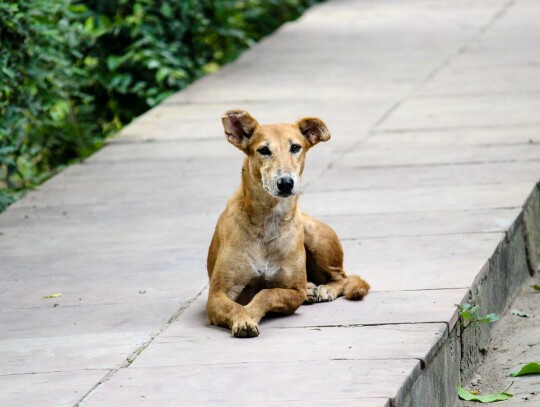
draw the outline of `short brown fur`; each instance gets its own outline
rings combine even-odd
[[[209,249],[207,264],[210,286],[207,307],[207,315],[210,323],[231,328],[234,337],[250,337],[259,335],[259,322],[268,311],[291,315],[303,303],[331,301],[342,295],[351,300],[360,300],[368,293],[369,285],[358,276],[347,276],[343,268],[343,250],[337,235],[329,226],[301,212],[297,204],[300,179],[304,166],[306,152],[314,145],[330,138],[330,133],[321,119],[305,118],[293,124],[260,125],[247,111],[236,110],[226,112],[222,119],[227,139],[246,154],[242,171],[242,181],[219,218]],[[288,182],[295,186],[290,191],[282,192],[280,183]]]

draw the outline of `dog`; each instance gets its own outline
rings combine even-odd
[[[304,118],[293,124],[279,124],[261,125],[245,110],[230,110],[221,118],[227,140],[245,154],[241,183],[218,220],[208,252],[207,267],[210,282],[207,306],[207,317],[211,324],[230,328],[234,337],[255,337],[259,335],[259,322],[268,312],[292,314],[303,304],[331,301],[342,295],[351,300],[360,300],[369,292],[369,284],[356,275],[347,276],[343,268],[343,249],[335,232],[326,224],[302,213],[297,203],[300,186],[307,151],[316,144],[330,140],[330,133],[324,122],[317,118]]]

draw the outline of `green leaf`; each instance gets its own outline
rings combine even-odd
[[[500,318],[494,313],[489,313],[491,314],[486,314],[486,315],[482,317],[481,321],[484,323],[490,323],[498,321]]]
[[[492,403],[492,402],[508,400],[509,398],[513,397],[513,395],[504,391],[503,392],[489,395],[475,395],[468,391],[463,389],[461,385],[458,385],[457,391],[460,398],[464,400],[471,401],[477,401],[483,403]]]
[[[55,293],[57,294],[46,295],[48,296],[44,296],[41,298],[48,299],[57,298],[62,296],[62,293]]]
[[[170,73],[170,69],[165,67],[163,68],[159,68],[156,74],[156,79],[158,82],[162,82]]]
[[[536,362],[531,362],[516,370],[511,372],[508,376],[515,377],[525,375],[540,374],[540,364]]]
[[[538,285],[534,284],[536,285],[531,285],[530,287],[537,291],[540,291],[540,285]]]
[[[161,64],[158,60],[154,59],[150,59],[146,64],[146,65],[148,69],[153,69],[158,68]]]
[[[516,309],[512,309],[511,312],[512,315],[515,315],[520,317],[529,318],[533,318],[534,316],[534,314],[528,314],[522,311]]]
[[[88,9],[85,5],[77,4],[79,5],[70,5],[68,8],[69,11],[76,13],[83,13],[89,10]]]
[[[461,312],[460,314],[462,318],[469,320],[471,320],[472,319],[470,313],[466,312]]]
[[[10,78],[12,79],[15,78],[15,72],[11,69],[6,66],[2,67],[1,66],[1,71]]]
[[[85,29],[89,32],[90,32],[93,30],[94,26],[94,21],[93,17],[88,17],[85,22],[84,25]]]
[[[111,72],[117,69],[124,61],[124,59],[120,56],[111,55],[107,57],[107,66]]]
[[[104,27],[107,28],[111,26],[111,22],[109,18],[108,17],[104,15],[100,15],[98,19],[99,19],[100,24]]]
[[[462,312],[466,312],[470,310],[472,306],[470,304],[466,303],[461,306],[459,306],[460,311]]]

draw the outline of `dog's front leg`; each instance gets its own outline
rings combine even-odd
[[[266,313],[271,312],[275,312],[285,314],[293,314],[302,304],[306,296],[306,289],[278,288],[267,288],[269,289],[264,289],[257,293],[251,301],[245,308],[254,321],[259,322]]]
[[[207,316],[210,323],[216,325],[228,327],[231,329],[233,336],[238,337],[255,337],[259,335],[258,321],[254,321],[250,316],[245,307],[235,302],[228,297],[224,291],[212,290],[211,286],[207,306]]]

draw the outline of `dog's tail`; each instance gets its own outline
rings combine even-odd
[[[360,300],[367,295],[370,288],[369,284],[358,276],[356,275],[348,275],[347,278],[347,282],[344,288],[344,295],[347,299],[352,300]]]

